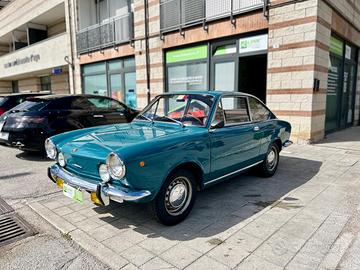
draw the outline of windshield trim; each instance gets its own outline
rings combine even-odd
[[[215,103],[216,105],[217,103],[217,98],[216,96],[211,94],[212,93],[206,94],[190,93],[186,93],[180,92],[182,93],[164,93],[157,96],[131,121],[137,121],[151,123],[157,122],[158,123],[163,123],[168,124],[179,125],[179,123],[174,122],[170,122],[154,120],[152,117],[152,121],[139,119],[138,117],[141,115],[144,116],[143,113],[145,112],[157,102],[155,113],[157,111],[158,103],[159,105],[158,101],[162,98],[177,95],[186,95],[186,94],[205,97],[204,96],[210,97],[214,99],[210,108],[209,106],[209,113],[205,124],[201,126],[191,125],[187,125],[183,123],[182,127],[191,127],[204,128],[208,128],[210,122],[210,118],[212,118],[213,111]],[[184,117],[184,112],[183,115]]]

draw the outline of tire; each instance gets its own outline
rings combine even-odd
[[[276,143],[272,143],[269,148],[263,161],[259,166],[261,176],[264,177],[271,177],[275,174],[280,160],[279,149],[278,145]]]
[[[188,216],[192,209],[196,199],[196,191],[197,193],[195,178],[191,171],[180,169],[175,172],[169,175],[158,194],[152,203],[152,209],[157,220],[161,223],[168,226],[176,225],[182,221]]]

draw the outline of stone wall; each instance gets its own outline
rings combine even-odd
[[[328,17],[318,14],[318,0],[310,0],[302,2],[289,4],[270,9],[269,14],[269,40],[267,90],[267,104],[275,112],[278,117],[288,121],[292,124],[293,129],[292,134],[294,140],[301,143],[316,140],[324,135],[325,112],[326,98],[325,90],[327,83],[327,70],[329,50],[330,33],[329,24],[325,22]],[[313,91],[313,84],[315,78],[320,80],[320,91],[316,92]]]
[[[67,71],[57,75],[52,75],[51,78],[51,90],[52,94],[68,94],[69,92],[69,74]]]
[[[13,92],[12,91],[12,86],[11,81],[0,81],[0,94],[9,93]]]

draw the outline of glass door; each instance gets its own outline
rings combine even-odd
[[[213,69],[214,75],[212,76],[213,80],[213,88],[214,90],[223,91],[227,91],[234,92],[235,90],[235,76],[236,64],[234,60],[224,60],[220,61],[214,61],[213,64]]]

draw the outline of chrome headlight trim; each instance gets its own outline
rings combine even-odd
[[[47,157],[53,160],[56,160],[57,156],[57,150],[55,144],[51,141],[52,140],[48,138],[47,140],[46,138],[45,144],[45,148],[47,156]]]
[[[109,171],[108,166],[109,165],[101,163],[103,164],[100,164],[98,171],[99,169],[99,175],[103,182],[106,183],[110,181],[111,179],[111,177]]]
[[[59,152],[58,157],[57,155],[57,160],[58,164],[62,167],[65,167],[66,165],[65,157],[64,156],[62,152]]]
[[[123,162],[120,158],[116,153],[110,153],[107,158],[106,162],[108,169],[108,171],[111,177],[112,178],[116,180],[120,180],[125,176],[126,172],[126,168]]]

